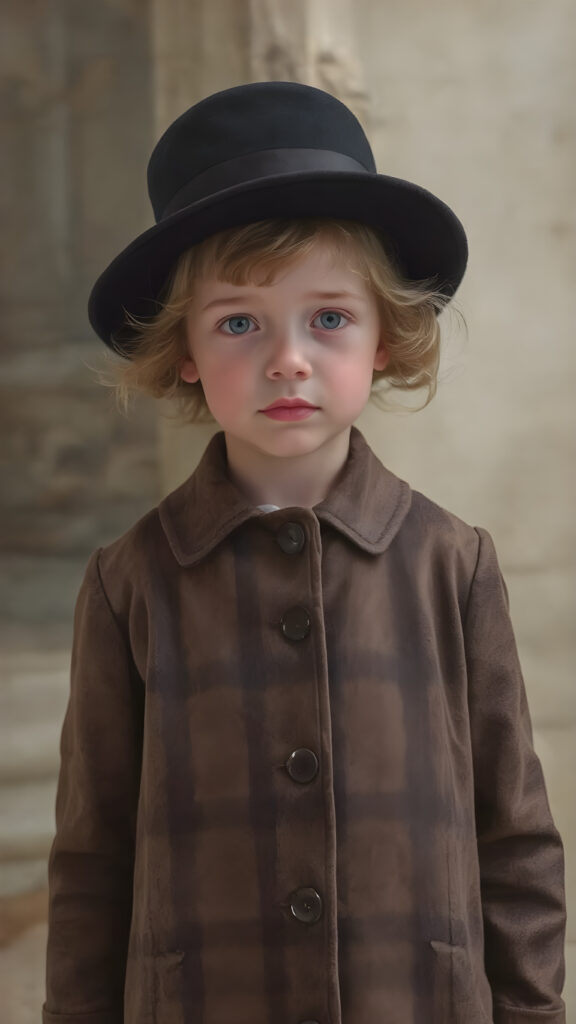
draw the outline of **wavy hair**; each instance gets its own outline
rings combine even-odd
[[[214,419],[207,405],[201,382],[187,383],[180,378],[180,366],[187,357],[185,319],[196,281],[204,276],[213,276],[236,285],[252,284],[267,285],[273,282],[279,271],[310,252],[319,240],[328,243],[336,255],[344,259],[349,269],[359,274],[376,297],[389,358],[387,368],[374,372],[370,399],[382,408],[389,408],[389,402],[379,400],[392,389],[407,391],[425,390],[425,400],[417,409],[423,409],[433,398],[437,389],[441,337],[438,315],[447,304],[447,297],[435,288],[433,281],[410,282],[402,275],[380,236],[368,226],[352,221],[307,218],[263,221],[220,232],[183,252],[176,262],[160,298],[160,310],[155,316],[143,320],[127,313],[125,323],[113,339],[116,352],[125,358],[115,362],[108,377],[101,373],[101,382],[115,388],[118,406],[126,413],[132,397],[139,393],[158,398],[176,399],[178,419],[184,423],[202,422],[213,423]],[[119,346],[128,336],[131,342],[129,359]]]

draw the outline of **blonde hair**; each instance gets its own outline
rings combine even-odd
[[[195,281],[208,274],[235,285],[272,283],[280,270],[310,252],[319,240],[326,241],[366,283],[377,299],[389,361],[385,370],[373,372],[371,399],[377,399],[385,389],[416,390],[426,388],[425,407],[436,394],[440,352],[440,328],[437,316],[449,300],[428,281],[412,283],[402,276],[375,230],[357,222],[307,218],[303,219],[262,221],[218,233],[183,252],[176,262],[160,298],[160,311],[152,318],[146,320],[127,314],[124,326],[114,337],[115,349],[125,359],[113,366],[110,378],[102,382],[115,388],[119,406],[126,412],[132,396],[139,392],[157,398],[176,399],[179,409],[178,419],[185,423],[214,421],[206,402],[201,382],[189,383],[180,378],[181,363],[187,358],[185,318],[192,296]],[[128,338],[131,343],[129,360],[120,345]]]

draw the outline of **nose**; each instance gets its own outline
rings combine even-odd
[[[272,350],[269,354],[266,371],[268,376],[273,379],[284,377],[288,379],[309,377],[312,372],[312,368],[306,342],[298,330],[291,330],[287,328],[279,333],[272,343]]]

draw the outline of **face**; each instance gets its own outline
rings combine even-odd
[[[209,277],[197,282],[186,321],[188,357],[181,365],[181,377],[190,383],[201,380],[208,407],[230,441],[259,453],[281,458],[308,455],[342,436],[362,411],[369,398],[374,369],[385,369],[389,357],[384,347],[376,299],[364,281],[339,258],[335,258],[328,243],[319,241],[310,254],[287,266],[270,285],[234,285]],[[300,398],[314,407],[304,413],[266,415],[264,410],[277,399]]]

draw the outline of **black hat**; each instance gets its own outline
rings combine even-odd
[[[406,278],[413,280],[433,279],[436,288],[450,300],[464,275],[468,246],[462,225],[450,208],[424,188],[400,179],[377,173],[371,148],[360,123],[346,106],[330,94],[306,85],[287,82],[263,82],[239,86],[211,95],[187,110],[167,129],[154,148],[148,167],[148,187],[156,222],[116,257],[96,282],[89,299],[89,319],[94,330],[107,345],[114,347],[113,334],[124,324],[125,310],[139,317],[152,316],[158,309],[158,299],[177,258],[185,249],[224,229],[273,218],[323,217],[359,221],[379,231]],[[120,345],[124,354],[130,356],[130,329],[123,327]]]

